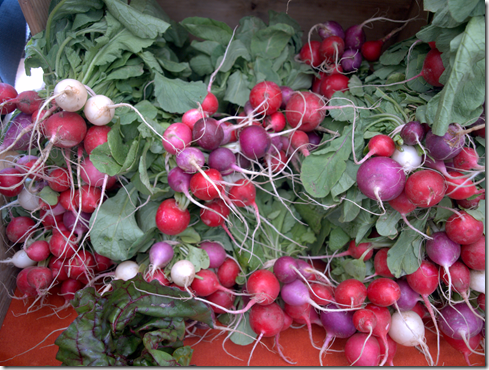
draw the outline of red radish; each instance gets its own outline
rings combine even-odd
[[[425,60],[423,64],[423,68],[421,74],[426,81],[431,85],[437,87],[444,87],[439,81],[440,76],[441,76],[445,69],[443,63],[441,56],[442,53],[436,48],[432,48],[428,53],[425,58]]]
[[[424,320],[430,318],[430,314],[427,309],[425,305],[422,302],[422,300],[419,300],[412,309],[412,311],[418,314],[420,318]]]
[[[242,154],[251,159],[258,159],[264,157],[269,150],[271,145],[271,139],[269,135],[265,129],[261,126],[256,126],[255,125],[246,127],[240,132],[239,137],[239,141],[241,149]]]
[[[76,239],[75,235],[70,236],[70,232],[66,231],[60,232],[56,230],[53,230],[53,234],[49,242],[49,248],[51,252],[55,257],[59,257],[70,258],[75,254],[78,247],[75,243]]]
[[[192,130],[194,126],[197,121],[203,118],[208,117],[207,113],[206,113],[201,110],[197,109],[192,109],[186,112],[185,112],[183,116],[182,117],[182,122],[186,125]]]
[[[280,289],[280,285],[277,279],[273,273],[265,269],[261,269],[254,272],[250,275],[246,284],[247,292],[253,296],[250,302],[254,301],[260,305],[269,305],[273,303],[278,296]]]
[[[40,213],[40,217],[42,221],[41,221],[45,229],[48,230],[52,229],[53,227],[62,231],[68,231],[64,225],[63,222],[63,214],[60,214],[53,216],[53,214],[48,211],[45,211],[41,210]]]
[[[446,179],[447,188],[446,193],[447,196],[452,199],[461,200],[469,198],[476,194],[477,190],[474,184],[471,180],[466,178],[462,173],[455,171],[448,171],[448,173],[451,177]]]
[[[452,347],[463,354],[468,366],[472,366],[469,360],[469,356],[478,348],[481,342],[482,338],[480,334],[475,335],[468,339],[468,345],[464,340],[462,339],[454,339],[444,333],[443,334],[444,339],[450,344],[451,348]],[[469,344],[470,348],[468,346]]]
[[[363,333],[357,333],[349,337],[345,345],[345,355],[350,366],[379,366],[380,360],[380,347],[376,338]]]
[[[84,148],[86,152],[90,155],[91,153],[96,147],[105,143],[108,141],[108,134],[112,128],[108,126],[93,126],[88,129],[83,142]]]
[[[314,67],[318,67],[324,60],[320,53],[321,42],[315,40],[311,40],[311,41],[303,45],[301,49],[299,54],[299,58],[305,63]]]
[[[394,276],[389,269],[387,262],[388,252],[388,248],[382,248],[376,252],[374,259],[374,267],[376,275],[387,278],[393,278]]]
[[[441,280],[448,286],[460,294],[466,303],[468,303],[468,291],[470,284],[470,269],[461,262],[457,261],[448,268],[443,271],[441,275]]]
[[[328,286],[321,284],[317,283],[314,283],[310,284],[311,289],[311,293],[310,296],[311,298],[316,304],[321,305],[326,305],[334,302],[334,292],[332,288]]]
[[[364,162],[372,156],[378,156],[391,157],[393,154],[396,148],[394,141],[388,136],[379,134],[375,136],[370,139],[368,145],[369,151],[365,157],[360,161],[356,163],[360,164]]]
[[[291,145],[294,149],[298,149],[305,157],[309,156],[310,154],[309,150],[307,148],[309,143],[309,139],[308,134],[303,131],[299,130],[295,130],[290,136],[290,141]]]
[[[367,289],[367,296],[370,301],[375,305],[382,307],[387,307],[393,305],[398,301],[401,296],[401,291],[398,285],[395,281],[388,278],[378,278],[370,283]]]
[[[229,198],[233,204],[239,207],[243,207],[250,206],[254,208],[259,221],[259,211],[257,206],[255,202],[256,194],[256,189],[253,183],[246,179],[241,179],[235,182],[235,186],[231,187],[229,191]]]
[[[93,252],[93,256],[95,261],[95,270],[96,272],[100,272],[108,270],[114,263],[110,258],[101,255],[96,252]]]
[[[222,125],[216,120],[212,118],[202,118],[195,122],[192,131],[192,140],[196,142],[198,146],[206,150],[211,151],[218,148],[221,144],[224,138],[224,133]],[[185,139],[185,143],[188,143],[184,147],[190,144],[190,140]]]
[[[410,175],[405,184],[405,190],[406,196],[415,206],[423,208],[429,208],[439,203],[444,197],[446,190],[446,185],[443,176],[436,172],[431,170],[421,170]]]
[[[18,163],[22,161],[20,160],[17,162],[16,167],[21,173],[25,174],[29,172],[31,173],[27,176],[27,177],[39,182],[42,181],[45,176],[45,169],[41,166],[39,164],[38,159],[39,158],[35,157],[34,158],[26,161],[22,163]]]
[[[217,275],[220,283],[223,287],[229,288],[235,285],[237,281],[235,281],[239,274],[240,270],[239,266],[234,260],[230,258],[226,258],[217,271]]]
[[[190,181],[190,189],[195,197],[202,200],[212,200],[219,197],[224,191],[224,187],[222,184],[223,179],[220,173],[216,170],[211,168],[207,170],[203,171],[203,173],[199,172],[193,175]]]
[[[328,99],[332,98],[335,92],[340,91],[348,91],[348,87],[349,79],[346,75],[336,73],[324,77],[320,89],[322,95]]]
[[[67,279],[62,282],[59,295],[63,296],[66,302],[68,302],[74,299],[75,295],[75,293],[83,287],[83,283],[78,280],[72,279]]]
[[[389,201],[399,196],[404,188],[406,181],[406,177],[399,163],[387,157],[373,157],[363,163],[358,170],[356,179],[359,190],[370,199],[382,201]]]
[[[1,194],[7,197],[13,197],[19,195],[23,188],[23,176],[20,170],[14,168],[8,167],[0,170],[0,194]]]
[[[96,210],[99,205],[102,195],[101,189],[93,186],[86,185],[82,185],[82,187],[76,190],[73,199],[73,206],[75,210],[78,210],[80,206],[80,192],[81,194],[81,211],[88,213],[92,213]]]
[[[216,275],[213,271],[206,269],[202,269],[195,275],[200,277],[201,279],[198,278],[194,279],[190,287],[195,293],[196,295],[201,297],[205,297],[214,293],[219,290],[222,290],[231,293],[229,290],[221,285],[220,284]]]
[[[249,321],[251,329],[257,334],[259,335],[255,344],[250,354],[248,365],[249,366],[253,352],[257,345],[261,340],[262,337],[274,337],[280,332],[284,324],[284,314],[279,305],[275,303],[266,306],[256,305],[251,308],[250,312]]]
[[[162,144],[166,151],[171,154],[175,154],[179,151],[190,145],[192,138],[192,130],[188,126],[182,123],[178,122],[172,124],[167,128],[163,134]]]
[[[470,244],[462,245],[461,248],[461,258],[464,263],[468,267],[473,270],[485,270],[485,254],[486,246],[485,237],[481,237],[479,240],[474,243]]]
[[[149,282],[156,280],[158,281],[160,285],[165,286],[169,286],[170,284],[163,271],[159,270],[156,270],[153,274],[146,274],[145,276],[145,280]]]
[[[25,216],[18,216],[20,217],[15,217],[11,219],[6,228],[6,233],[7,239],[13,243],[21,243],[25,241],[35,230],[36,222],[29,217]]]
[[[428,239],[432,238],[418,230],[413,227],[407,218],[407,215],[413,211],[417,208],[406,195],[405,188],[399,196],[389,201],[389,205],[394,209],[400,213],[405,224],[413,230],[422,235]],[[391,277],[390,275],[385,277]]]
[[[295,321],[301,324],[306,324],[308,331],[311,343],[314,347],[314,343],[312,335],[312,328],[311,315],[316,313],[312,307],[309,303],[305,302],[304,304],[300,305],[290,305],[284,302],[284,309],[285,313],[289,316]],[[319,320],[319,317],[316,318]],[[321,325],[320,320],[319,323]]]
[[[216,97],[213,93],[209,92],[208,92],[202,103],[202,109],[206,114],[211,115],[212,115],[217,112],[219,105],[218,99]]]
[[[200,217],[203,223],[210,227],[216,227],[224,225],[225,222],[230,213],[229,209],[222,199],[214,199],[205,205],[212,210],[206,209],[201,209],[200,213]]]
[[[393,362],[393,357],[394,359],[397,349],[397,343],[387,334],[386,333],[387,343],[387,348],[385,345],[383,341],[378,341],[380,349],[380,353],[381,363],[386,363],[390,366],[395,366]],[[386,360],[384,358],[387,356]]]
[[[17,109],[24,113],[32,115],[36,111],[40,108],[43,102],[39,95],[36,91],[31,90],[27,91],[24,91],[18,94],[18,96],[13,100],[16,104]]]
[[[481,170],[481,171],[485,170],[485,167],[478,164],[479,156],[475,149],[470,147],[464,147],[453,159],[453,163],[454,167],[460,170],[467,170],[465,171],[474,170]]]
[[[477,302],[481,310],[485,311],[485,293],[480,293],[477,297]]]
[[[87,283],[94,275],[94,269],[96,265],[95,260],[93,256],[89,251],[81,250],[70,259],[64,266],[66,272],[68,277],[82,281],[83,283]]]
[[[292,95],[286,107],[286,117],[287,121],[293,128],[297,128],[305,132],[310,132],[317,128],[324,118],[325,114],[324,103],[318,95],[310,92],[297,92]]]
[[[481,200],[485,200],[485,189],[481,189],[480,193],[477,197],[469,199],[457,200],[456,201],[460,208],[461,207],[465,209],[477,209]]]
[[[283,326],[281,330],[279,333],[277,333],[274,339],[277,350],[282,359],[288,363],[292,364],[296,363],[291,361],[287,358],[286,358],[282,351],[281,347],[279,343],[280,332],[285,331],[286,330],[290,327],[293,321],[293,319],[288,315],[284,312],[283,311],[284,318],[284,322]]]
[[[35,289],[37,295],[43,295],[47,290],[50,286],[53,281],[53,277],[50,268],[37,266],[30,269],[27,274],[26,278],[29,285]]]
[[[455,242],[464,245],[471,244],[475,243],[481,239],[483,235],[484,226],[482,221],[477,220],[471,215],[464,211],[460,211],[459,214],[454,214],[447,219],[445,226],[445,231],[449,238]]]
[[[335,62],[339,60],[343,54],[345,50],[345,42],[341,37],[337,36],[331,36],[322,40],[319,50],[319,53],[323,61],[325,61],[328,63]]]
[[[367,289],[363,283],[355,279],[347,279],[342,282],[336,287],[334,295],[335,295],[335,300],[340,307],[345,308],[359,308],[364,302],[367,297]]]
[[[51,271],[53,279],[56,281],[63,281],[67,279],[68,279],[68,277],[64,268],[65,259],[64,255],[63,257],[57,258],[51,258],[49,262],[48,267]]]
[[[70,190],[62,191],[58,198],[58,201],[61,206],[67,210],[71,210],[75,211],[74,204],[75,204],[74,195]]]
[[[18,96],[16,89],[12,85],[5,83],[0,82],[0,114],[3,115],[13,112],[16,108],[16,105],[14,101],[10,102]]]
[[[369,41],[366,41],[361,47],[361,53],[364,59],[370,62],[372,62],[377,61],[380,57],[383,45],[384,44],[382,40],[373,40]]]
[[[35,261],[39,262],[44,260],[48,258],[51,252],[50,253],[49,247],[49,243],[46,241],[42,240],[38,240],[29,245],[25,250],[26,253],[29,258]]]
[[[351,256],[355,259],[360,259],[361,257],[363,261],[368,261],[373,255],[373,248],[371,243],[360,243],[357,245],[354,240],[351,240],[348,247],[348,250],[343,252],[332,255],[319,256],[309,257],[312,259],[322,259],[327,258]]]
[[[266,166],[269,167],[272,173],[278,173],[284,170],[285,167],[288,160],[286,153],[282,150],[281,149],[278,153],[275,149],[274,151],[274,155],[267,155],[266,160],[267,158],[267,162]]]
[[[27,276],[30,271],[35,268],[34,266],[30,266],[23,269],[19,272],[16,278],[16,284],[17,288],[23,296],[24,297],[34,297],[38,294],[37,293],[35,288],[31,286],[27,280]]]
[[[355,311],[353,315],[353,322],[357,330],[364,333],[372,333],[373,329],[377,324],[377,320],[376,316],[374,312],[367,309],[360,309]]]
[[[225,308],[229,310],[233,307],[234,303],[234,296],[227,291],[217,290],[217,291],[207,296],[206,299],[211,302],[217,305]],[[211,309],[217,314],[226,313],[227,312],[213,305],[210,305]]]
[[[63,168],[56,168],[49,173],[48,184],[51,189],[57,192],[62,193],[70,188],[70,182],[69,175],[67,170]]]
[[[187,209],[183,210],[179,207],[175,199],[171,198],[163,201],[160,205],[157,210],[156,217],[156,224],[159,230],[163,233],[167,235],[176,235],[184,231],[187,227],[190,222],[190,214]]]
[[[279,132],[283,130],[285,128],[286,124],[286,120],[284,114],[281,112],[276,112],[266,117],[265,117],[263,121],[263,127],[267,130],[275,132]]]
[[[372,333],[375,337],[379,337],[381,339],[380,341],[383,345],[388,347],[390,353],[390,346],[388,346],[388,340],[387,338],[391,323],[392,319],[389,309],[385,307],[381,307],[371,303],[366,305],[365,309],[370,311],[374,313],[376,318],[377,324],[373,327],[373,331]],[[384,365],[383,361],[380,366]],[[389,357],[389,353],[387,353],[387,357]]]
[[[280,107],[282,102],[282,93],[280,87],[276,83],[269,81],[264,81],[257,84],[251,89],[250,96],[249,100],[252,107],[256,114],[270,115],[277,111]]]
[[[89,157],[85,157],[82,161],[80,165],[80,176],[84,182],[88,184],[89,186],[101,188],[105,185],[106,188],[111,188],[117,181],[117,176],[109,176],[99,171],[92,162]]]
[[[44,134],[53,144],[55,146],[62,148],[71,148],[81,143],[84,139],[87,132],[87,126],[85,121],[78,113],[62,111],[51,116],[47,119],[44,125]]]

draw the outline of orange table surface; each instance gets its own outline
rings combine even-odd
[[[22,300],[13,299],[0,331],[0,366],[57,366],[62,364],[55,359],[58,348],[54,343],[59,334],[76,318],[76,312],[70,307],[58,313],[58,316],[52,314],[52,309],[46,306],[34,312],[25,314],[27,308]],[[222,335],[211,341],[213,335],[209,332],[203,340],[196,344],[198,338],[186,339],[185,344],[193,346],[194,350],[191,364],[199,366],[246,366],[253,344],[246,346],[239,346],[227,340],[224,348],[237,359],[226,353],[222,347],[222,342],[226,335]],[[319,366],[319,351],[311,346],[306,328],[295,329],[290,328],[280,334],[280,343],[286,356],[296,362],[296,366]],[[264,338],[261,342],[267,346],[257,345],[249,365],[253,366],[291,366],[280,358],[274,347],[274,338]],[[394,366],[428,366],[424,355],[415,348],[398,345],[394,361]],[[439,366],[468,366],[462,354],[454,349],[442,338],[440,342],[440,357]],[[348,366],[344,353],[330,351],[323,356],[323,366]],[[432,357],[436,360],[436,335],[428,330],[426,333],[427,341]],[[322,327],[313,325],[313,338],[319,347],[324,340],[325,332]],[[485,367],[485,356],[472,354],[469,358],[472,365]],[[52,294],[46,304],[59,306],[64,303],[61,297]],[[331,349],[341,352],[347,339],[337,339]],[[199,330],[198,334],[205,334],[204,330]],[[219,333],[212,330],[213,334]]]

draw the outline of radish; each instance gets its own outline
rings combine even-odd
[[[163,134],[162,144],[167,152],[174,155],[178,152],[184,149],[190,145],[192,140],[192,130],[186,125],[182,123],[178,122],[172,124],[167,128]]]
[[[253,306],[250,311],[249,322],[251,328],[258,336],[258,337],[249,356],[248,365],[249,366],[253,352],[257,345],[263,337],[274,337],[280,332],[284,324],[284,314],[279,305],[275,303],[272,303],[266,306],[258,305]]]
[[[208,162],[209,167],[218,171],[224,176],[231,174],[235,171],[240,172],[244,171],[236,164],[237,162],[236,156],[234,154],[231,150],[225,147],[219,147],[211,152],[209,155]]]
[[[377,319],[375,313],[367,309],[360,309],[355,311],[352,318],[355,326],[358,331],[365,333],[372,333],[374,328],[377,324]]]
[[[461,152],[464,146],[465,139],[461,127],[457,124],[450,124],[446,133],[442,136],[434,135],[430,129],[425,138],[425,142],[426,148],[433,159],[443,161],[454,158],[456,156]]]
[[[163,201],[159,206],[157,210],[156,217],[156,224],[159,230],[163,233],[167,235],[176,235],[184,231],[187,227],[190,222],[190,214],[187,209],[183,210],[179,207],[175,199],[170,198]]]
[[[227,255],[225,250],[221,244],[217,242],[207,241],[203,241],[205,242],[200,243],[200,248],[206,251],[206,252],[209,257],[209,268],[217,269],[223,264],[226,259]]]
[[[344,53],[345,49],[345,42],[341,37],[337,36],[329,36],[331,37],[324,38],[321,43],[319,48],[319,52],[321,59],[327,63],[331,63],[337,61],[341,58]]]
[[[316,313],[313,308],[308,302],[301,305],[290,305],[284,302],[284,310],[286,314],[292,318],[295,322],[306,325],[308,330],[310,341],[313,347],[316,347],[312,335],[312,324],[311,315],[316,315],[315,320],[319,320],[319,325],[322,325]]]
[[[452,306],[446,306],[440,310],[440,328],[443,333],[451,338],[459,340],[462,339],[467,345],[467,341],[472,337],[480,333],[484,324],[482,319],[475,315],[465,302],[459,303]]]
[[[36,224],[34,220],[29,217],[25,216],[18,216],[20,217],[15,217],[11,219],[6,228],[6,233],[7,239],[13,243],[21,243],[27,240],[30,235],[35,231]]]
[[[339,308],[335,304],[331,304],[325,307],[329,310],[321,312],[320,317],[322,324],[326,331],[326,337],[325,339],[319,355],[321,367],[322,365],[322,355],[329,346],[331,342],[335,337],[342,338],[350,338],[356,331],[355,325],[353,323],[353,311],[345,311]]]
[[[39,207],[39,202],[40,198],[36,195],[30,192],[28,189],[24,187],[24,189],[19,193],[18,198],[17,200],[20,206],[26,210],[33,211],[37,210]]]
[[[299,150],[306,158],[310,153],[307,147],[309,143],[309,139],[308,134],[304,132],[299,130],[295,130],[290,136],[290,140],[291,146],[295,149]]]
[[[286,122],[285,115],[281,112],[277,112],[265,117],[263,121],[263,127],[268,131],[278,132],[282,131],[285,127],[286,126]]]
[[[250,96],[249,100],[252,108],[258,114],[270,115],[277,111],[280,107],[282,102],[282,94],[281,90],[279,86],[273,82],[269,81],[264,81],[257,84],[252,88],[250,92]]]
[[[202,118],[195,122],[192,131],[192,140],[196,142],[203,149],[211,151],[219,147],[224,137],[224,134],[222,126],[218,121],[212,118]]]
[[[454,214],[448,218],[445,224],[445,231],[449,238],[456,243],[464,245],[476,243],[478,241],[483,237],[484,227],[483,222],[476,219],[465,211],[461,211]]]
[[[360,67],[363,59],[362,56],[361,52],[358,50],[348,49],[342,54],[341,61],[341,66],[344,72],[350,72],[357,71]]]
[[[81,209],[84,212],[89,213],[93,213],[97,208],[99,204],[102,197],[102,192],[100,188],[88,185],[82,185],[82,187],[76,190],[75,190],[72,204],[75,210]],[[79,200],[81,196],[81,201]]]
[[[422,300],[419,294],[411,288],[408,282],[404,278],[396,280],[396,281],[400,289],[401,293],[400,297],[396,303],[400,311],[408,311],[413,310],[417,303]]]
[[[285,109],[288,102],[292,96],[295,92],[294,90],[287,86],[280,86],[280,87],[282,94],[282,103],[280,107],[280,109]]]
[[[404,144],[409,146],[413,146],[420,143],[424,139],[425,131],[422,125],[417,121],[410,121],[403,126],[399,134],[402,139]]]
[[[52,116],[47,119],[44,125],[44,134],[46,138],[48,138],[52,145],[62,148],[71,148],[81,143],[85,137],[87,130],[87,126],[84,119],[77,113],[67,111],[63,111],[52,115]]]
[[[406,145],[401,145],[399,149],[396,148],[391,156],[392,159],[399,163],[402,167],[405,173],[409,173],[418,168],[419,168],[422,162],[422,156],[418,154],[418,152],[416,148],[412,146]]]
[[[387,353],[385,353],[384,359],[379,366],[383,366],[387,360],[389,356],[390,348],[388,341],[388,332],[390,328],[391,322],[391,314],[388,308],[369,303],[365,307],[365,309],[374,313],[376,320],[377,324],[373,326],[372,330],[372,334],[376,337],[382,339],[378,342],[384,345],[383,346],[387,348]]]
[[[273,266],[273,272],[280,283],[287,284],[292,282],[298,278],[297,272],[298,268],[297,260],[292,257],[288,256],[283,256],[278,258],[275,262]]]
[[[483,311],[485,311],[485,293],[480,293],[477,297],[477,301],[479,308]]]
[[[369,158],[372,156],[377,156],[390,157],[395,153],[396,147],[394,142],[389,136],[380,134],[375,136],[370,139],[368,145],[369,151],[361,161],[355,161],[356,164],[361,164],[365,162]]]
[[[70,187],[70,182],[69,175],[67,170],[63,168],[56,168],[49,173],[49,177],[47,181],[50,188],[55,191],[61,193],[69,189]]]
[[[170,284],[163,271],[161,270],[157,270],[152,274],[146,273],[144,276],[145,280],[148,282],[150,282],[154,280],[157,280],[160,285],[165,286],[169,286]]]
[[[10,258],[5,259],[7,260],[0,261],[0,263],[10,263],[14,265],[15,267],[20,268],[24,268],[37,265],[37,261],[34,260],[29,257],[25,250],[22,249],[18,251]]]
[[[32,90],[27,90],[29,91],[24,91],[18,94],[13,100],[9,101],[9,103],[15,103],[17,109],[24,113],[31,115],[41,107],[43,101],[37,92]]]
[[[349,337],[345,345],[345,355],[350,366],[379,366],[380,360],[380,347],[376,338],[363,333],[357,333]]]
[[[18,274],[16,278],[16,286],[17,288],[23,296],[23,298],[26,297],[35,297],[37,294],[36,289],[32,286],[31,286],[27,280],[27,276],[30,271],[36,267],[31,266],[29,267],[23,268]]]
[[[38,262],[42,261],[48,258],[50,254],[49,245],[50,244],[46,241],[42,240],[37,240],[32,243],[25,248],[25,252],[28,257],[32,260]]]
[[[63,281],[67,279],[68,279],[68,277],[64,268],[65,257],[61,257],[59,258],[52,258],[49,260],[48,267],[51,270],[52,276],[55,281]]]
[[[437,87],[443,87],[443,85],[438,81],[444,71],[445,70],[441,56],[442,53],[436,48],[432,48],[428,53],[425,58],[421,74],[426,81],[431,85]]]
[[[470,288],[475,291],[480,293],[484,293],[485,295],[485,270],[471,270],[470,273]]]
[[[475,335],[468,339],[468,344],[462,339],[454,339],[444,333],[443,334],[444,338],[450,345],[452,347],[463,354],[468,366],[472,366],[470,362],[468,357],[476,350],[482,340],[482,336],[479,334]]]
[[[211,168],[202,172],[195,173],[192,177],[190,181],[190,189],[195,197],[202,200],[212,200],[216,198],[220,197],[224,190],[223,181],[221,174],[216,170]]]
[[[478,164],[479,156],[475,149],[468,147],[464,147],[453,159],[453,164],[456,169],[468,171],[471,170],[485,171],[485,167]]]
[[[62,282],[59,295],[64,297],[66,303],[68,303],[75,298],[75,293],[83,287],[83,283],[78,280],[72,279],[67,279]],[[64,306],[67,307],[68,305]]]
[[[399,287],[395,281],[388,278],[378,278],[370,283],[367,289],[367,296],[370,301],[375,305],[382,307],[387,307],[393,305],[400,299],[401,295],[401,291]]]
[[[387,157],[373,157],[363,163],[358,170],[356,178],[358,187],[361,192],[369,198],[374,200],[383,201],[388,201],[393,199],[400,195],[406,183],[406,178],[401,166],[395,161]]]
[[[211,115],[215,114],[218,110],[219,104],[218,100],[214,94],[209,91],[208,92],[202,103],[202,109],[206,114]]]
[[[138,274],[139,270],[139,266],[136,262],[132,261],[128,260],[130,261],[125,261],[118,264],[114,272],[114,278],[117,280],[122,280],[126,281],[131,279],[133,278]]]
[[[258,159],[264,157],[270,148],[271,144],[271,138],[263,127],[254,125],[246,127],[240,132],[239,137],[239,142],[241,149],[242,154],[250,159]]]
[[[6,132],[2,135],[3,139],[2,143],[0,146],[0,152],[4,153],[10,150],[17,150],[21,151],[29,149],[37,137],[37,135],[32,136],[32,130],[34,127],[32,119],[30,115],[24,113],[20,113],[11,119],[8,127]],[[33,139],[31,142],[31,138]]]
[[[12,112],[16,109],[16,105],[13,101],[18,95],[17,90],[11,85],[6,83],[0,82],[0,115],[4,115]]]
[[[315,40],[311,40],[311,41],[303,45],[299,53],[299,59],[305,63],[314,67],[319,67],[324,60],[320,52],[321,42]]]
[[[412,311],[405,311],[401,313],[395,312],[392,316],[392,320],[388,335],[397,343],[409,347],[418,346],[422,349],[422,353],[426,356],[430,365],[434,365],[426,343],[425,334],[425,326],[420,316],[416,313]]]
[[[278,296],[280,289],[280,285],[277,279],[273,273],[265,269],[261,269],[254,272],[250,275],[247,281],[246,286],[247,292],[253,296],[249,302],[253,304],[256,303],[260,305],[269,305],[273,303]]]
[[[228,310],[232,308],[234,304],[234,296],[227,291],[221,290],[217,290],[217,291],[207,296],[206,299],[216,305],[210,305],[211,309],[217,314],[222,314],[227,312],[216,306],[221,306]]]
[[[74,234],[70,236],[71,233],[68,231],[61,231],[53,230],[53,234],[49,242],[49,247],[50,251],[55,257],[59,257],[70,258],[75,254],[78,247],[75,243],[76,239]]]
[[[201,269],[198,273],[194,274],[199,277],[194,279],[190,287],[194,292],[194,294],[200,297],[206,297],[214,293],[219,290],[232,294],[233,292],[228,289],[224,287],[220,284],[216,275],[213,271],[206,269]]]
[[[23,188],[23,175],[19,170],[12,167],[8,167],[0,170],[0,194],[1,194],[7,197],[13,197],[18,195],[22,192]]]
[[[485,200],[485,189],[481,189],[480,194],[474,198],[469,199],[457,200],[456,201],[457,205],[462,208],[465,209],[477,209],[481,200]]]
[[[386,363],[390,366],[395,366],[393,362],[393,357],[394,359],[397,349],[397,343],[387,334],[386,333],[387,343],[387,347],[385,347],[385,345],[383,341],[378,341],[380,349],[380,353],[381,363]],[[386,359],[384,358],[387,357]]]
[[[85,151],[90,155],[93,150],[98,146],[103,144],[107,142],[108,138],[108,134],[112,128],[108,126],[93,126],[88,129],[84,139],[83,143]]]
[[[182,122],[186,125],[192,130],[196,122],[201,119],[204,118],[208,117],[208,114],[199,109],[191,109],[183,114],[182,118]]]
[[[77,235],[76,243],[77,243],[81,240],[83,235],[89,230],[89,222],[91,217],[91,213],[82,212],[78,213],[73,211],[63,212],[63,223],[66,227],[67,230],[72,231]]]
[[[153,275],[157,270],[165,267],[172,259],[174,255],[174,251],[172,246],[165,242],[157,242],[150,247],[149,254],[149,259],[150,263],[149,270],[150,275]]]
[[[173,265],[171,269],[171,278],[174,284],[181,287],[189,287],[192,283],[195,277],[195,267],[190,261],[186,260],[180,260]]]
[[[446,189],[445,180],[439,173],[429,170],[421,170],[410,175],[407,180],[405,186],[406,197],[416,206],[422,208],[429,208],[439,203],[444,197]]]
[[[115,184],[117,180],[117,176],[109,176],[101,172],[96,168],[88,156],[81,161],[80,167],[80,176],[84,182],[88,184],[89,186],[102,188],[104,184],[106,188],[111,188]]]
[[[93,256],[95,261],[95,271],[98,272],[102,272],[108,270],[114,263],[112,260],[95,252],[93,252]]]
[[[374,266],[375,274],[382,277],[389,278],[393,278],[394,276],[389,269],[387,262],[388,252],[389,248],[380,248],[376,253],[374,257]]]
[[[95,260],[93,256],[89,251],[81,250],[73,256],[70,260],[65,263],[64,268],[68,277],[76,279],[86,283],[94,276]]]
[[[457,200],[461,200],[469,198],[476,194],[478,192],[476,187],[472,181],[464,176],[462,173],[455,171],[448,171],[449,178],[446,179],[447,188],[446,190],[446,194],[449,198]]]
[[[88,94],[87,90],[83,84],[76,80],[72,79],[66,79],[61,81],[55,86],[54,91],[54,95],[56,103],[60,108],[68,112],[75,112],[79,110],[84,107],[85,103],[87,102]]]
[[[222,286],[229,288],[236,284],[236,279],[239,275],[240,269],[239,265],[232,259],[228,257],[224,261],[218,268],[217,273],[218,279]]]
[[[318,95],[310,92],[297,92],[292,95],[286,107],[286,121],[294,128],[300,129],[301,131],[308,132],[312,131],[318,127],[323,120],[325,116],[324,103]]]
[[[460,245],[452,241],[445,232],[437,232],[432,235],[432,239],[427,241],[425,247],[426,253],[431,260],[440,266],[444,268],[444,273],[448,275],[448,281],[452,280],[449,272],[449,268],[459,259],[461,253],[461,249]],[[448,283],[449,287],[452,285]]]
[[[363,283],[355,279],[347,279],[342,282],[336,287],[334,295],[336,303],[341,307],[352,308],[359,308],[364,302],[367,297],[367,289]]]
[[[345,33],[342,27],[338,22],[330,20],[325,22],[318,25],[318,35],[323,39],[324,39],[331,36],[337,36],[343,39],[345,38]]]
[[[485,270],[485,251],[486,246],[485,237],[481,237],[479,240],[474,243],[461,246],[461,258],[464,263],[468,267],[473,270]]]
[[[333,97],[334,93],[338,91],[348,91],[348,87],[349,79],[346,75],[335,73],[334,74],[328,75],[324,77],[320,86],[320,93],[329,100]]]
[[[94,125],[99,126],[104,126],[111,122],[115,114],[115,109],[114,102],[109,98],[103,95],[94,95],[87,100],[84,109],[84,113],[85,117],[88,121]]]
[[[47,291],[53,281],[53,277],[50,268],[37,266],[30,269],[27,274],[26,279],[29,285],[35,289],[37,295],[44,295]]]

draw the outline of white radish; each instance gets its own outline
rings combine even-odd
[[[422,158],[417,151],[415,147],[406,145],[401,145],[401,150],[396,148],[391,158],[397,162],[402,166],[405,173],[411,172],[420,166],[422,162]]]
[[[413,311],[403,311],[402,316],[396,311],[392,316],[392,322],[389,331],[389,335],[395,342],[404,346],[412,347],[420,344],[425,338],[425,327],[423,322],[419,315]]]
[[[108,124],[113,118],[115,113],[114,102],[109,98],[103,95],[96,95],[89,98],[86,103],[84,109],[84,113],[87,120],[93,124],[97,126],[103,126]]]
[[[469,285],[471,289],[477,292],[486,294],[485,293],[485,271],[483,270],[471,270],[470,273],[470,283]]]
[[[195,277],[195,267],[190,261],[186,260],[180,260],[174,264],[171,270],[171,278],[173,282],[177,285],[181,287],[187,287],[191,285]]]
[[[115,279],[118,280],[120,279],[126,281],[133,278],[134,277],[138,274],[139,270],[139,266],[136,262],[132,261],[124,261],[117,266],[114,273],[115,273]]]
[[[22,208],[26,210],[33,211],[39,208],[39,197],[32,193],[26,188],[24,186],[24,188],[18,196],[18,202]]]
[[[74,79],[66,79],[59,82],[56,86],[54,90],[55,101],[60,108],[66,111],[71,112],[75,112],[83,108],[86,102],[87,102],[88,94],[87,90],[84,85],[80,82]]]
[[[25,250],[21,249],[22,250],[17,251],[12,257],[0,262],[1,263],[10,263],[19,268],[25,268],[30,266],[34,266],[38,263],[37,262],[29,258],[26,253]]]

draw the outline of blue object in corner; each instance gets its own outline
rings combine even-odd
[[[15,82],[18,66],[22,57],[26,42],[26,21],[20,6],[17,0],[0,0],[0,34],[5,36],[0,37],[0,80],[15,87]]]

